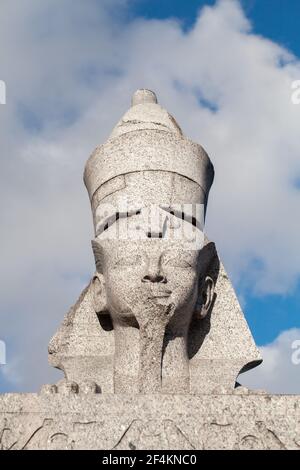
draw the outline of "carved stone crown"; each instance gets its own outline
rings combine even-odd
[[[164,171],[178,174],[185,177],[199,185],[203,192],[205,201],[207,200],[209,191],[214,179],[214,168],[205,150],[198,144],[184,137],[183,133],[173,117],[157,103],[156,95],[151,90],[137,90],[132,99],[132,105],[116,126],[106,143],[97,147],[87,162],[84,173],[84,181],[88,191],[91,202],[96,191],[108,181],[118,176],[136,172],[149,171]]]

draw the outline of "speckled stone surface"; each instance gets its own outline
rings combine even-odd
[[[195,318],[190,326],[187,340],[190,382],[190,393],[209,393],[224,387],[233,391],[237,377],[241,370],[261,361],[260,353],[256,347],[237,299],[222,263],[221,264],[213,243],[207,243],[207,248],[211,262],[206,273],[216,280],[213,305],[207,316],[203,320]],[[67,379],[79,383],[84,380],[92,380],[99,384],[103,393],[114,393],[113,367],[115,352],[114,330],[105,323],[105,319],[99,320],[93,307],[92,296],[92,288],[90,284],[66,317],[58,333],[52,340],[50,344],[50,363],[64,370]],[[138,356],[135,352],[136,337],[132,337],[126,356],[131,360],[128,367],[124,358],[121,366],[131,368],[131,376],[129,382],[132,392],[136,391],[139,370],[138,365]],[[174,372],[175,378],[173,386],[167,387],[175,393],[182,393],[176,385],[179,374],[178,362],[174,361],[176,367]],[[163,368],[162,374],[168,376],[170,384],[170,373]]]
[[[261,359],[229,279],[214,244],[204,236],[204,223],[209,193],[214,177],[213,166],[204,148],[186,138],[173,117],[157,103],[156,95],[148,90],[137,90],[132,99],[132,106],[115,127],[107,142],[96,149],[86,164],[84,179],[90,198],[95,233],[92,243],[96,268],[94,276],[65,317],[49,345],[49,363],[64,371],[64,378],[56,384],[44,384],[40,394],[9,394],[0,396],[0,445],[3,449],[300,449],[300,398],[295,396],[272,396],[235,386],[239,373],[259,365]]]
[[[93,381],[105,393],[210,393],[221,387],[233,391],[238,373],[260,364],[261,359],[227,275],[214,245],[204,237],[204,221],[209,192],[214,176],[213,166],[205,150],[185,137],[175,119],[158,104],[155,94],[148,90],[139,90],[133,95],[132,105],[115,127],[107,142],[97,147],[85,165],[84,179],[91,202],[95,233],[95,237],[92,243],[96,265],[96,274],[49,343],[49,362],[64,371],[66,380],[78,383]]]
[[[245,394],[188,396],[176,395],[169,396],[147,395],[128,396],[120,395],[99,395],[89,396],[81,394],[71,396],[57,395],[53,397],[31,394],[10,394],[0,396],[0,449],[132,449],[160,450],[175,449],[189,450],[201,449],[300,449],[300,398],[295,396],[243,395]]]

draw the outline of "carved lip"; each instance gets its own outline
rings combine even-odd
[[[166,298],[170,296],[172,292],[172,291],[164,289],[159,289],[151,288],[150,295],[149,294],[148,298]]]

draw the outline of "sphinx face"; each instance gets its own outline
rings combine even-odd
[[[174,314],[189,317],[194,310],[198,295],[199,275],[201,271],[199,264],[200,256],[200,250],[195,248],[194,233],[197,229],[188,222],[164,209],[158,208],[158,214],[149,221],[149,217],[145,217],[146,207],[127,217],[120,217],[108,226],[95,241],[99,248],[103,287],[106,297],[106,308],[114,318],[127,319],[138,318],[141,313],[146,310],[163,312],[171,309]],[[127,239],[115,239],[116,229],[124,233],[126,224]]]
[[[173,311],[192,312],[197,298],[198,290],[198,274],[197,265],[198,257],[196,251],[188,252],[177,244],[166,246],[159,239],[139,242],[139,249],[136,253],[131,243],[124,242],[116,246],[108,241],[103,244],[103,274],[105,286],[107,308],[113,316],[126,317],[138,317],[141,312],[150,308],[163,310],[171,307]]]
[[[99,189],[94,198],[93,209],[96,238],[96,243],[101,247],[100,264],[98,271],[102,273],[103,288],[97,291],[105,291],[106,307],[114,317],[135,318],[143,311],[150,310],[158,315],[162,312],[171,310],[180,316],[180,311],[189,317],[194,309],[198,294],[199,274],[202,270],[199,266],[199,254],[204,242],[203,232],[205,197],[200,186],[188,179],[174,173],[146,171],[129,174],[115,178]]]

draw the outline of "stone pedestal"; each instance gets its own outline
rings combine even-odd
[[[0,449],[85,449],[156,450],[231,449],[300,449],[300,396],[280,396],[249,394],[241,395],[235,394],[190,396],[178,395],[138,395],[134,396],[116,395],[90,395],[80,394],[64,395],[56,394],[52,396],[33,394],[8,394],[0,396]]]

